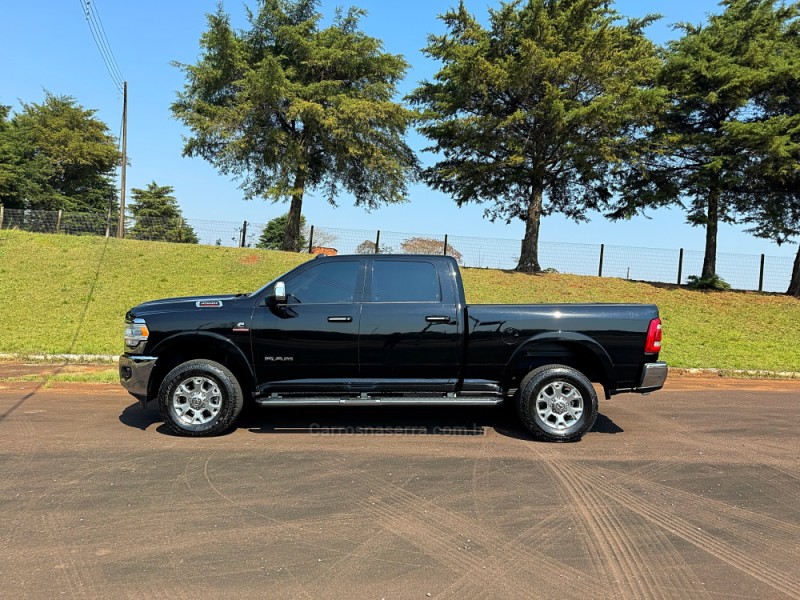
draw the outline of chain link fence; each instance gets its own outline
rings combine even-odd
[[[466,267],[502,269],[510,270],[516,267],[520,254],[521,240],[511,239],[483,238],[438,234],[332,228],[311,226],[303,230],[304,252],[334,254],[402,253],[409,254],[447,254]],[[702,269],[703,252],[694,251],[544,241],[538,246],[541,267],[563,273],[612,277],[652,282],[686,284],[690,276],[699,275]],[[234,247],[257,247],[266,223],[259,223],[142,217],[125,219],[126,238]],[[73,235],[117,236],[118,223],[116,215],[10,209],[0,206],[0,228]],[[717,257],[717,273],[735,289],[774,292],[785,292],[791,277],[794,258],[788,257],[719,253]]]

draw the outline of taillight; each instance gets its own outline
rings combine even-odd
[[[661,350],[662,336],[662,325],[660,317],[650,321],[648,329],[645,347],[645,353],[657,353]]]

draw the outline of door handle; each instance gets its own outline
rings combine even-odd
[[[426,317],[426,321],[432,323],[449,323],[450,321],[450,317],[446,316],[441,316],[431,315],[433,316],[428,316]]]
[[[327,318],[328,322],[352,322],[352,316],[330,316]]]

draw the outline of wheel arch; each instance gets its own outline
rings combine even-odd
[[[255,388],[255,375],[250,362],[242,350],[229,339],[212,332],[193,332],[177,334],[164,339],[153,350],[153,354],[159,358],[148,383],[148,398],[155,398],[163,379],[175,366],[191,360],[202,359],[214,361],[228,368],[236,377],[241,387],[246,395]]]
[[[605,349],[595,340],[584,334],[573,332],[546,332],[531,337],[522,342],[509,359],[504,372],[504,382],[519,382],[530,372],[539,367],[551,364],[560,364],[574,368],[583,374],[591,381],[601,384],[604,388],[606,396],[616,387],[616,379],[611,359]]]

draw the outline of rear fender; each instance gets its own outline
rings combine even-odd
[[[595,340],[584,334],[573,332],[546,332],[531,337],[521,343],[509,360],[504,371],[504,381],[509,381],[516,371],[529,361],[529,353],[535,349],[537,345],[548,344],[558,344],[570,349],[579,349],[595,359],[596,363],[594,366],[599,370],[599,375],[603,378],[601,382],[605,388],[607,395],[612,390],[616,389],[616,379],[611,359],[605,349]]]

